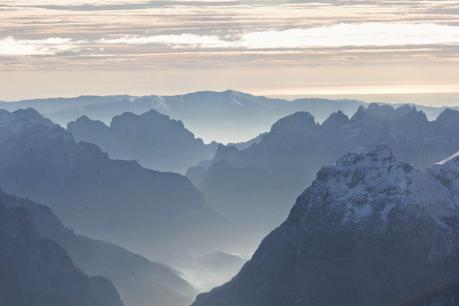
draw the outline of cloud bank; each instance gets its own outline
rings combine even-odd
[[[91,80],[88,86],[98,92],[106,85],[94,78],[100,71],[121,81],[116,86],[113,78],[107,85],[117,89],[131,79],[137,83],[143,80],[142,91],[158,85],[160,93],[181,92],[197,89],[226,89],[230,87],[265,92],[269,90],[275,92],[285,91],[289,88],[336,86],[346,82],[358,85],[372,77],[371,88],[408,85],[422,92],[425,84],[439,88],[445,84],[459,84],[459,0],[320,0],[314,1],[296,0],[9,0],[2,0],[0,4],[0,61],[2,92],[23,88],[23,78],[40,79],[57,75],[55,83],[72,90],[84,80]],[[354,73],[357,68],[362,69],[360,78]],[[171,90],[172,85],[181,87]],[[113,92],[105,88],[104,92]]]
[[[372,23],[346,24],[342,23],[330,26],[281,30],[274,30],[243,33],[236,39],[226,40],[214,35],[199,35],[188,33],[177,35],[125,36],[109,39],[101,39],[97,42],[104,44],[126,44],[141,45],[158,44],[178,48],[225,48],[248,49],[284,49],[307,48],[327,48],[377,46],[375,47],[398,46],[441,45],[459,44],[459,26],[441,25],[430,23],[413,24],[385,23]]]

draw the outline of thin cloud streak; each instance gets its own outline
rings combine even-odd
[[[86,45],[87,49],[94,45],[138,45],[167,46],[171,48],[210,49],[296,49],[319,48],[364,47],[410,46],[429,45],[459,45],[459,26],[440,25],[431,23],[421,24],[367,23],[360,24],[340,24],[329,26],[304,29],[273,30],[267,31],[243,33],[237,39],[225,40],[216,35],[202,35],[187,33],[168,35],[160,35],[140,36],[126,35],[115,38],[103,38],[91,41],[57,37],[37,40],[17,40],[12,37],[7,37],[0,40],[0,55],[30,55],[53,56],[60,53],[71,51],[77,52],[80,45]]]
[[[429,23],[425,24],[372,23],[364,23],[360,24],[339,24],[331,26],[305,29],[290,29],[282,31],[268,31],[247,33],[243,35],[239,45],[250,49],[257,48],[261,49],[272,48],[284,48],[347,47],[379,46],[377,47],[394,46],[427,45],[442,45],[455,44],[459,43],[459,27],[455,26],[441,25]]]
[[[380,47],[395,46],[442,45],[459,44],[459,26],[440,25],[431,23],[419,24],[375,23],[363,23],[359,24],[339,24],[330,26],[301,29],[275,30],[244,33],[237,40],[224,40],[217,36],[199,35],[189,33],[177,35],[128,36],[111,39],[100,39],[98,43],[109,44],[132,44],[137,45],[160,44],[173,47],[210,48],[264,49],[324,48],[376,46]]]
[[[115,44],[137,45],[158,44],[175,47],[186,46],[193,48],[231,48],[232,46],[231,42],[225,41],[214,35],[198,35],[190,33],[182,33],[184,34],[172,35],[165,35],[143,36],[124,36],[119,38],[109,39],[102,38],[96,42],[103,44]]]

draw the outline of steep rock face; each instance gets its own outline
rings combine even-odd
[[[5,193],[0,189],[0,202],[5,203],[6,207],[26,209],[40,237],[52,239],[64,247],[76,266],[88,275],[99,275],[110,279],[119,291],[122,299],[127,306],[185,306],[190,304],[196,293],[192,286],[182,279],[169,267],[156,263],[151,262],[142,256],[133,253],[113,244],[79,235],[66,228],[54,214],[50,208],[26,199],[22,199]],[[95,279],[95,285],[100,284],[104,290],[109,290],[100,279]]]
[[[72,134],[76,141],[86,141],[96,144],[112,158],[138,161],[142,166],[156,170],[183,173],[190,167],[204,160],[211,159],[215,153],[217,143],[206,145],[201,139],[197,139],[191,132],[186,129],[181,121],[172,120],[167,116],[152,110],[141,115],[127,113],[114,117],[109,127],[99,121],[93,121],[86,117],[82,117],[75,121],[68,124],[68,131]]]
[[[221,231],[225,229],[225,221],[210,209],[200,193],[187,178],[177,174],[157,172],[145,169],[135,162],[112,160],[95,145],[87,143],[76,143],[69,133],[40,116],[37,112],[30,109],[11,113],[1,112],[0,121],[0,186],[10,193],[31,198],[36,201],[50,205],[62,221],[83,234],[120,244],[149,255],[153,258],[171,259],[171,253],[180,256],[185,253],[192,252],[209,246],[209,241],[219,242]]]
[[[286,216],[295,198],[314,178],[315,173],[323,166],[328,164],[347,152],[358,152],[365,151],[380,143],[387,144],[400,158],[409,162],[416,167],[423,168],[459,150],[459,111],[447,110],[435,121],[428,121],[424,113],[417,111],[414,107],[406,105],[396,108],[386,105],[371,104],[368,108],[361,107],[350,119],[342,111],[333,114],[321,124],[315,123],[311,115],[302,112],[291,115],[280,120],[272,127],[270,132],[264,135],[258,143],[242,150],[217,150],[215,158],[204,166],[208,168],[206,173],[200,170],[199,176],[193,175],[194,182],[218,211],[236,222],[240,221],[251,229],[258,227],[263,232],[281,222]]]
[[[459,272],[459,158],[455,157],[424,171],[417,170],[396,158],[387,146],[379,146],[374,150],[366,154],[351,153],[344,156],[334,165],[323,168],[311,186],[299,197],[287,220],[263,240],[253,257],[232,281],[199,297],[193,306],[350,306],[453,305],[457,299],[457,276]]]
[[[12,207],[6,207],[1,200],[0,203],[0,304],[11,306],[37,306],[41,305],[54,306],[68,305],[73,306],[122,306],[123,304],[116,290],[108,280],[100,277],[88,277],[76,268],[64,250],[56,243],[48,239],[40,238],[27,211],[22,208]]]

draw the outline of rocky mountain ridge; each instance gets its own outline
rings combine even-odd
[[[325,167],[319,171],[314,182],[298,199],[287,220],[264,239],[254,256],[234,279],[224,285],[198,297],[193,306],[305,306],[334,305],[339,306],[433,305],[450,306],[458,299],[456,285],[459,268],[459,157],[454,157],[444,163],[435,165],[426,170],[418,170],[399,160],[387,146],[382,145],[367,153],[348,153],[338,160],[335,165]]]

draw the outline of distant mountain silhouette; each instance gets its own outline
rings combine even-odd
[[[371,104],[368,108],[361,107],[350,119],[342,112],[335,112],[321,124],[317,123],[313,116],[305,112],[299,112],[283,118],[274,124],[269,132],[263,136],[259,142],[241,150],[233,147],[220,146],[214,159],[188,171],[190,178],[203,193],[215,209],[232,220],[263,233],[274,227],[284,219],[296,197],[313,179],[315,174],[321,167],[330,163],[346,152],[354,152],[365,151],[380,143],[387,144],[403,159],[420,168],[427,167],[432,163],[459,150],[459,111],[446,110],[434,121],[429,121],[423,112],[417,111],[414,107],[406,105],[396,108],[386,105]]]
[[[32,109],[13,112],[0,111],[0,186],[10,193],[27,197],[38,202],[45,203],[51,207],[63,222],[83,234],[119,244],[156,259],[173,260],[174,256],[183,256],[194,251],[205,252],[214,250],[222,241],[222,232],[228,228],[228,223],[209,208],[201,194],[186,177],[177,174],[157,172],[145,169],[135,162],[112,160],[95,145],[87,143],[76,143],[70,133],[46,119]]]
[[[324,121],[331,113],[341,111],[350,116],[362,105],[367,106],[364,102],[352,100],[334,100],[313,98],[292,100],[276,99],[252,95],[231,90],[220,92],[205,91],[173,96],[147,96],[141,97],[125,96],[85,96],[74,98],[40,99],[15,102],[0,103],[0,107],[12,111],[22,108],[32,107],[46,117],[63,126],[85,115],[92,119],[102,121],[109,125],[113,117],[128,112],[139,114],[146,112],[152,109],[176,119],[182,120],[186,127],[194,133],[208,142],[213,140],[221,142],[230,142],[234,143],[253,138],[269,129],[270,126],[280,118],[298,111],[308,111],[320,122]],[[436,107],[417,106],[424,111],[430,119],[435,119],[445,107]]]
[[[112,158],[137,161],[143,166],[154,170],[184,173],[190,167],[204,160],[213,158],[217,146],[216,142],[206,146],[201,139],[197,139],[191,132],[186,129],[181,121],[172,120],[167,116],[152,110],[140,115],[126,113],[114,117],[109,127],[99,121],[92,120],[85,116],[68,124],[68,130],[73,136],[76,141],[86,141],[96,144]]]
[[[13,207],[25,209],[32,220],[34,226],[41,237],[52,239],[61,245],[67,252],[77,267],[89,275],[99,275],[110,279],[118,289],[126,306],[188,306],[197,292],[170,268],[160,264],[151,262],[142,256],[133,253],[113,244],[79,235],[65,227],[49,207],[28,200],[15,197],[0,190],[0,203],[6,203],[6,207]]]
[[[410,165],[399,160],[387,146],[380,145],[368,153],[350,153],[343,156],[333,165],[322,168],[311,186],[299,196],[287,220],[265,238],[252,258],[230,282],[198,297],[193,306],[351,306],[455,306],[458,300],[459,246],[459,153],[423,171],[417,170]]]
[[[222,92],[205,91],[175,96],[146,96],[142,97],[122,96],[109,96],[105,97],[93,96],[84,96],[76,98],[67,98],[27,100],[11,103],[0,103],[0,108],[12,111],[23,108],[34,108],[46,117],[64,126],[69,122],[84,116],[110,124],[113,117],[126,112],[141,114],[150,110],[155,110],[161,113],[180,120],[194,133],[208,142],[214,140],[222,142],[238,142],[242,140],[252,138],[265,131],[279,118],[300,110],[309,111],[319,118],[324,118],[336,110],[341,110],[348,114],[352,114],[363,103],[358,101],[342,100],[310,99],[300,99],[292,101],[255,96],[235,91],[230,90]]]
[[[63,248],[52,240],[41,238],[37,231],[27,210],[19,207],[8,207],[3,198],[0,203],[0,305],[11,306],[93,306],[122,306],[123,304],[115,288],[107,279],[100,277],[89,277],[76,268]]]

